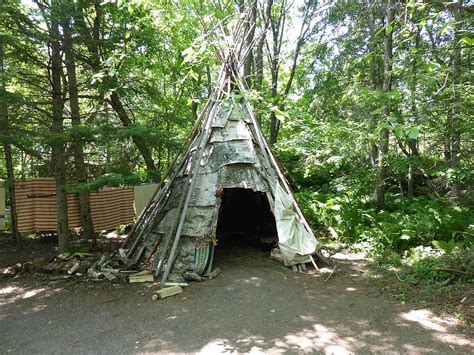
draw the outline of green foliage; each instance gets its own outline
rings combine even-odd
[[[348,243],[366,242],[371,253],[375,255],[382,255],[388,250],[400,252],[414,246],[423,245],[430,245],[433,241],[445,249],[455,248],[448,243],[454,243],[458,246],[469,245],[472,234],[474,211],[471,207],[454,206],[445,198],[439,198],[432,196],[423,196],[407,199],[395,194],[387,194],[387,209],[383,211],[376,211],[371,204],[370,196],[364,195],[356,196],[347,191],[343,193],[325,194],[314,192],[305,191],[297,195],[304,211],[321,235],[331,237]]]
[[[104,174],[95,180],[89,183],[78,184],[69,190],[70,192],[89,191],[96,191],[102,188],[107,187],[114,187],[131,186],[139,184],[141,182],[139,177],[135,175],[125,175],[114,173],[107,173],[109,174]]]

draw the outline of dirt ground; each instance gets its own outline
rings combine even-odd
[[[2,353],[144,353],[169,352],[218,353],[222,352],[289,353],[406,353],[474,353],[473,330],[452,320],[439,318],[428,309],[414,309],[409,306],[397,304],[370,283],[365,276],[368,271],[367,261],[351,257],[345,260],[334,260],[334,265],[320,273],[311,271],[306,274],[296,273],[269,259],[268,254],[258,250],[234,249],[216,261],[223,272],[216,278],[202,283],[194,283],[181,294],[170,298],[153,302],[150,297],[157,286],[152,284],[126,284],[114,285],[83,280],[50,282],[48,276],[23,274],[10,278],[0,279],[0,341]],[[0,251],[0,268],[33,259],[43,253],[53,253],[51,241],[38,242],[37,247],[14,253],[3,247]]]

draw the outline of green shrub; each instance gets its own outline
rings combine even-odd
[[[367,242],[370,248],[369,252],[373,255],[382,255],[388,251],[401,252],[420,245],[427,246],[433,245],[450,253],[455,247],[466,248],[472,243],[472,227],[473,208],[468,206],[463,207],[452,205],[447,199],[428,195],[407,199],[395,194],[387,194],[387,209],[383,211],[377,211],[372,207],[370,195],[359,195],[347,190],[330,194],[305,190],[297,195],[304,211],[310,222],[320,235],[348,243]]]

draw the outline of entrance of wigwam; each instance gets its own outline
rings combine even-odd
[[[261,192],[256,192],[250,189],[236,188],[225,188],[223,194],[218,219],[216,234],[218,244],[215,250],[216,256],[229,253],[229,249],[256,248],[263,250],[269,250],[276,245],[278,240],[276,228],[276,223],[267,198],[265,194]]]

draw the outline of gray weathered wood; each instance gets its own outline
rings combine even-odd
[[[109,272],[105,272],[104,275],[104,277],[112,283],[118,283],[120,280],[116,276]]]

